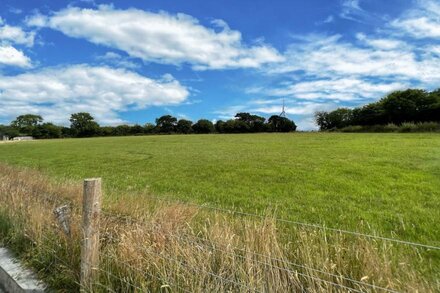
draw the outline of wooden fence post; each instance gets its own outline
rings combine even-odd
[[[99,264],[99,226],[102,197],[101,186],[101,178],[84,179],[83,204],[82,240],[81,247],[81,267],[80,284],[82,292],[91,290],[94,279],[96,277]]]

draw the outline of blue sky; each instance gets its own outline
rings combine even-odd
[[[0,123],[7,123],[18,115],[26,113],[40,114],[48,121],[67,125],[71,113],[88,110],[101,124],[138,123],[154,122],[155,117],[166,114],[195,121],[201,118],[215,120],[232,118],[236,112],[247,111],[267,117],[279,113],[284,98],[288,116],[296,122],[302,130],[314,129],[313,112],[320,110],[329,110],[344,106],[353,107],[377,100],[394,90],[416,87],[432,90],[440,87],[440,2],[436,0],[348,0],[200,1],[193,0],[177,1],[165,0],[104,2],[99,0],[53,1],[3,0],[0,4]]]

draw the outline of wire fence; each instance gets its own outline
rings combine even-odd
[[[328,270],[315,265],[298,262],[286,257],[266,254],[244,246],[227,244],[210,239],[208,235],[201,236],[192,227],[183,233],[157,229],[153,223],[123,215],[128,220],[123,224],[125,233],[130,232],[125,229],[135,222],[146,229],[144,232],[154,238],[158,236],[172,239],[181,246],[169,246],[166,240],[161,248],[146,242],[131,243],[130,249],[140,258],[126,259],[120,258],[110,259],[106,253],[113,249],[112,244],[105,244],[101,237],[101,246],[103,250],[99,252],[102,264],[91,265],[96,274],[93,281],[93,286],[97,291],[114,292],[154,292],[158,289],[174,292],[194,292],[205,284],[199,284],[196,289],[192,283],[192,276],[198,276],[198,282],[206,281],[206,286],[215,291],[244,292],[271,292],[274,273],[279,275],[279,288],[288,289],[300,292],[382,292],[397,293],[401,290],[388,286],[378,285],[382,283],[357,277],[349,274],[340,273],[336,270]],[[316,230],[362,238],[369,240],[382,241],[432,251],[439,251],[440,247],[432,245],[329,227],[322,225],[289,220],[266,215],[212,206],[154,197],[154,199],[163,202],[170,202],[187,207],[192,207],[238,218],[245,217],[262,224],[266,220],[284,224],[298,226],[307,229]],[[62,235],[61,230],[59,234],[26,235],[33,243],[44,242],[51,244],[43,247],[53,261],[53,265],[58,265],[66,273],[75,276],[76,285],[87,292],[90,288],[84,286],[80,277],[82,268],[72,248],[79,244],[73,243],[70,235]],[[216,254],[231,260],[229,268],[225,271],[216,268]],[[194,247],[193,253],[197,255],[190,262],[186,253],[180,251],[188,247]],[[120,218],[117,214],[110,212],[102,212],[102,218]],[[236,272],[247,267],[248,272]],[[162,260],[147,263],[153,259]],[[120,235],[115,236],[120,241]],[[196,253],[198,248],[202,253]],[[248,278],[255,278],[250,282]],[[199,264],[193,262],[198,260]]]

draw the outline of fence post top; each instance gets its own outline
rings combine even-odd
[[[100,181],[103,179],[99,178],[87,178],[83,180],[85,181],[83,182],[87,182]]]

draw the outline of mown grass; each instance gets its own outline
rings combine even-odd
[[[367,227],[383,235],[440,246],[440,134],[357,134],[313,133],[292,134],[214,135],[160,136],[78,139],[27,142],[0,145],[0,161],[38,169],[56,178],[80,179],[88,177],[103,177],[108,202],[122,200],[121,195],[129,193],[136,196],[152,195],[245,210],[253,212],[264,212],[268,206],[276,207],[277,217],[294,220],[325,224],[331,227],[358,230]]]

